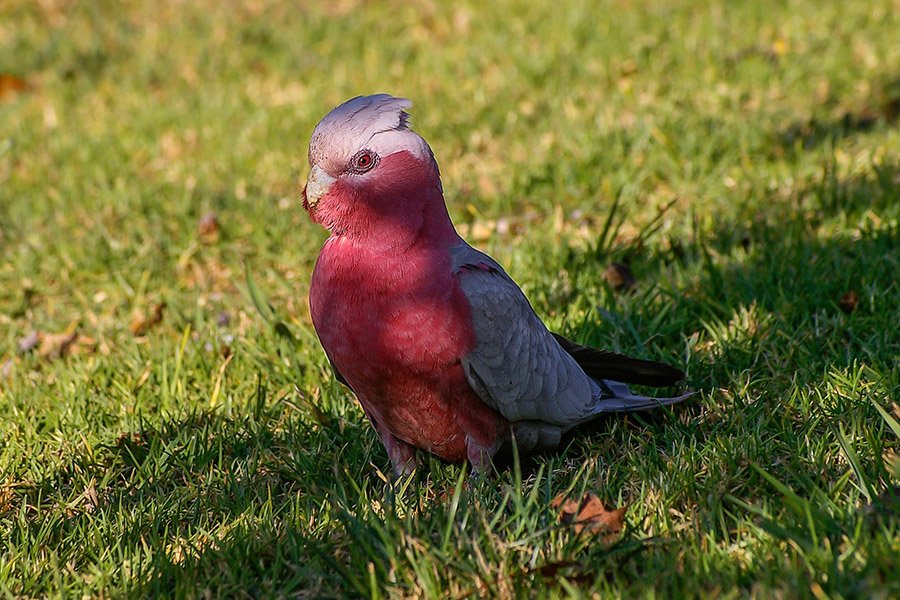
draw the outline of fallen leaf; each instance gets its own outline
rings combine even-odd
[[[38,352],[41,358],[48,359],[65,357],[70,351],[78,340],[79,336],[78,330],[72,330],[74,331],[55,334],[41,334]]]
[[[27,353],[36,349],[39,356],[43,359],[61,358],[73,353],[91,352],[97,349],[97,341],[81,334],[72,326],[69,330],[61,333],[49,333],[32,331],[18,342],[18,349],[20,353]]]
[[[611,287],[617,291],[627,291],[635,285],[636,280],[630,268],[627,264],[612,262],[607,268],[604,273],[604,277]]]
[[[585,493],[580,500],[574,500],[561,494],[554,498],[550,506],[560,514],[560,521],[564,524],[571,525],[577,534],[587,531],[602,536],[605,541],[613,539],[623,528],[623,519],[627,507],[623,507],[609,511],[604,506],[598,497],[592,493]]]
[[[0,73],[0,100],[10,99],[21,93],[29,90],[30,88],[28,81],[18,76],[6,73]]]
[[[23,354],[29,352],[38,346],[40,342],[40,337],[37,331],[31,331],[26,336],[19,340],[18,345],[18,351]]]
[[[214,244],[219,240],[220,234],[220,223],[216,212],[210,212],[203,215],[199,220],[197,229],[201,242],[205,244]]]
[[[163,314],[166,304],[163,301],[152,306],[150,312],[136,312],[133,316],[129,328],[134,336],[142,336],[151,328],[161,322],[163,318]]]
[[[859,294],[854,290],[850,290],[841,296],[838,302],[838,304],[841,310],[849,314],[855,311],[859,302]]]
[[[551,578],[556,576],[560,571],[569,569],[575,567],[581,567],[580,563],[574,561],[564,560],[552,562],[536,567],[528,572],[532,573],[536,573],[542,576]]]

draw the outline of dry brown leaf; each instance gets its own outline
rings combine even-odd
[[[213,244],[219,241],[220,233],[220,224],[218,216],[215,212],[210,212],[203,215],[198,222],[197,230],[201,242],[205,244]]]
[[[849,314],[855,311],[859,302],[859,294],[854,290],[850,290],[841,296],[838,303],[842,311]]]
[[[612,262],[607,268],[604,273],[604,277],[611,287],[617,291],[627,291],[635,285],[636,280],[630,268],[627,264]]]
[[[133,316],[129,328],[133,335],[138,336],[142,336],[154,326],[158,324],[162,321],[164,311],[166,304],[162,302],[152,306],[149,312],[136,312]]]
[[[561,560],[544,564],[529,570],[525,570],[523,574],[536,574],[543,578],[554,579],[557,577],[561,577],[571,584],[582,585],[590,585],[596,580],[596,573],[592,572],[588,567],[587,571],[584,565],[578,562],[567,560]]]
[[[536,567],[528,572],[536,573],[544,577],[553,578],[561,571],[583,566],[580,563],[568,560],[561,560],[552,562]]]
[[[38,348],[38,352],[41,358],[45,359],[62,358],[69,354],[79,339],[79,334],[76,329],[72,331],[54,334],[50,334],[44,333],[40,334],[40,344]]]
[[[50,359],[61,358],[71,354],[77,354],[96,351],[97,343],[93,338],[81,335],[74,327],[62,333],[49,333],[32,331],[18,342],[19,353],[27,353],[36,350],[41,359]]]
[[[13,98],[17,95],[30,89],[28,81],[20,77],[6,73],[0,73],[0,100],[4,100]]]
[[[610,511],[606,509],[598,497],[592,493],[585,493],[580,500],[574,500],[561,494],[554,498],[550,506],[554,509],[559,511],[561,523],[572,525],[575,532],[579,534],[586,530],[591,533],[603,536],[603,540],[610,540],[620,533],[623,528],[623,520],[627,507],[622,507]]]

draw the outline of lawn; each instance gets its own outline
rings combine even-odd
[[[900,208],[900,11],[895,1],[802,1],[374,2],[3,0],[0,19],[0,594],[6,597],[479,597],[744,597],[887,598],[900,596]],[[682,366],[697,396],[670,411],[604,419],[570,437],[558,452],[517,462],[493,478],[470,478],[466,467],[427,460],[412,479],[391,481],[388,457],[350,392],[334,380],[310,323],[307,300],[310,272],[325,234],[299,206],[309,135],[318,118],[352,95],[385,91],[413,99],[412,123],[436,151],[451,215],[467,239],[505,265],[550,327],[584,343]],[[553,498],[595,493],[607,507],[627,507],[623,532],[604,536],[561,522]]]

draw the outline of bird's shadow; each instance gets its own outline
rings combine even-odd
[[[704,503],[709,488],[754,496],[766,485],[746,464],[780,465],[778,475],[791,482],[803,478],[783,415],[798,411],[791,403],[792,395],[863,367],[883,389],[895,370],[900,341],[891,318],[900,272],[897,261],[900,233],[896,225],[900,203],[900,163],[883,163],[864,174],[840,178],[832,161],[825,160],[821,178],[793,190],[790,198],[749,219],[718,222],[702,237],[684,242],[672,239],[665,250],[627,248],[635,272],[640,273],[635,290],[623,293],[606,286],[605,295],[612,302],[568,333],[578,341],[629,354],[681,364],[665,348],[684,348],[688,387],[701,393],[666,410],[628,415],[628,428],[645,431],[648,439],[663,440],[668,454],[679,448],[696,449],[727,433],[735,451],[704,454],[702,469],[712,476],[698,479],[684,499],[685,507]],[[616,431],[621,418],[613,415],[589,423],[571,434],[562,446],[587,458],[600,447],[608,450],[610,461],[629,459],[619,450],[629,439]],[[813,439],[831,436],[839,419],[879,422],[873,407],[862,398],[822,406],[823,415],[803,422]],[[556,268],[586,271],[582,279],[602,280],[609,256],[581,247],[563,252]],[[829,480],[838,478],[840,468],[809,465],[809,471]],[[763,446],[751,441],[760,436],[753,427],[771,427],[772,443]],[[688,274],[678,289],[668,283],[675,269]],[[537,297],[550,298],[552,290],[537,288]],[[666,319],[654,319],[656,311],[665,311]]]

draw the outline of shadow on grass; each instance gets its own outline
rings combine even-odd
[[[693,514],[695,527],[725,543],[738,543],[747,511],[730,499],[773,508],[772,536],[793,546],[801,556],[827,556],[854,532],[877,537],[881,525],[860,522],[857,503],[867,501],[846,486],[848,463],[833,459],[840,429],[854,432],[859,465],[854,481],[867,481],[881,493],[890,480],[881,456],[890,449],[889,436],[870,400],[887,404],[900,383],[896,360],[900,347],[895,298],[900,294],[900,232],[896,226],[900,204],[900,167],[888,163],[864,177],[837,180],[831,166],[823,167],[823,178],[796,192],[793,198],[745,221],[715,224],[710,233],[686,243],[669,245],[680,250],[652,252],[642,248],[619,248],[608,254],[570,249],[561,268],[586,274],[580,280],[601,282],[607,261],[629,257],[639,277],[636,292],[622,294],[604,285],[598,291],[609,307],[589,314],[573,335],[578,341],[677,363],[659,350],[685,344],[690,384],[704,394],[666,411],[598,419],[571,436],[565,454],[609,465],[611,489],[625,489],[632,483],[614,465],[624,464],[673,509]],[[819,493],[833,501],[811,525],[784,508],[783,493],[756,470],[756,465],[812,503]],[[845,594],[859,593],[860,576],[885,577],[884,573],[869,573],[866,565],[839,564],[841,559],[828,557],[831,586]],[[662,571],[673,557],[663,548],[623,566],[621,573],[637,582],[648,563]],[[751,585],[765,569],[762,564],[740,567],[740,579]],[[676,291],[649,282],[665,282],[672,272],[689,282]],[[722,563],[723,574],[738,567]],[[878,553],[888,548],[879,537]],[[714,567],[703,579],[715,579]]]
[[[900,294],[900,233],[896,225],[900,196],[899,165],[884,165],[866,177],[838,180],[826,165],[822,179],[796,192],[790,202],[774,204],[766,214],[753,215],[746,221],[716,224],[710,233],[683,244],[671,239],[671,250],[651,252],[642,247],[624,247],[602,255],[592,250],[569,250],[561,267],[592,284],[605,307],[591,312],[571,333],[578,341],[635,355],[686,365],[660,349],[684,347],[689,384],[711,398],[701,403],[697,397],[667,411],[629,416],[627,422],[640,424],[637,432],[667,455],[727,438],[728,449],[706,455],[695,467],[703,476],[681,477],[687,490],[686,505],[712,492],[756,494],[763,480],[747,470],[747,464],[782,465],[780,472],[813,470],[834,481],[843,471],[843,465],[819,465],[800,455],[803,444],[816,437],[833,440],[838,422],[877,425],[878,417],[861,387],[847,382],[861,377],[886,394],[897,383],[896,357],[900,349],[894,298]],[[629,259],[640,277],[636,292],[623,294],[601,285],[607,261]],[[604,434],[624,427],[616,417],[596,421],[583,428],[613,457],[629,439],[624,433]],[[664,282],[675,272],[684,275],[687,284],[674,291]],[[884,447],[876,442],[863,452],[873,459]],[[881,476],[868,460],[869,476]],[[665,458],[648,458],[664,469]],[[837,393],[812,392],[832,387]],[[807,395],[822,393],[813,401]]]
[[[166,552],[157,551],[140,586],[141,595],[195,595],[195,581],[215,582],[216,589],[204,590],[214,596],[257,597],[292,595],[324,597],[341,592],[341,579],[333,567],[335,560],[323,545],[323,538],[335,542],[331,552],[339,552],[348,546],[333,517],[336,480],[351,479],[361,482],[375,477],[366,458],[377,462],[382,451],[366,422],[347,422],[341,416],[318,413],[326,421],[314,424],[296,418],[252,421],[247,419],[236,421],[206,414],[200,422],[170,423],[169,436],[180,436],[192,429],[208,442],[186,462],[192,474],[215,473],[216,483],[199,493],[191,493],[195,514],[208,514],[209,525],[194,517],[183,523],[190,531],[179,537],[162,529],[160,539],[170,539]],[[353,438],[354,444],[348,447],[338,441]],[[211,418],[217,423],[211,427],[206,422]]]
[[[849,367],[855,360],[889,370],[897,338],[891,325],[891,298],[896,296],[898,275],[896,211],[900,203],[900,189],[896,164],[876,169],[872,177],[837,181],[829,164],[824,167],[822,180],[797,194],[795,207],[757,216],[747,228],[724,224],[698,245],[702,251],[695,259],[702,273],[695,288],[687,292],[684,305],[688,311],[709,315],[707,334],[725,343],[732,357],[743,355],[737,363],[728,361],[729,368],[747,368],[754,365],[818,376],[830,367]],[[828,225],[839,220],[842,233],[831,232]],[[772,352],[768,359],[761,352]]]
[[[852,135],[870,132],[881,123],[890,126],[895,125],[900,117],[900,78],[886,78],[883,82],[872,82],[875,90],[867,105],[856,110],[847,110],[839,117],[828,120],[820,118],[814,118],[796,121],[776,133],[773,140],[778,146],[791,149],[805,150]]]
[[[605,285],[600,288],[601,319],[588,320],[574,331],[579,340],[664,360],[642,348],[628,347],[652,338],[675,348],[684,336],[710,339],[733,350],[721,364],[733,373],[764,362],[758,354],[765,338],[777,333],[784,337],[774,351],[809,350],[805,356],[783,356],[777,366],[785,369],[801,364],[815,376],[831,365],[849,366],[855,360],[888,369],[898,342],[891,325],[891,299],[896,293],[900,267],[896,258],[900,237],[896,224],[900,195],[900,164],[876,166],[869,176],[838,180],[831,162],[823,165],[821,178],[796,192],[789,201],[771,205],[766,213],[749,214],[743,221],[716,223],[710,233],[696,234],[692,240],[669,239],[669,250],[648,251],[643,245],[620,247],[601,252],[594,249],[568,249],[562,259],[564,269],[597,287],[608,261],[630,262],[639,279],[635,293],[620,293]],[[666,282],[675,271],[686,275],[688,284],[675,292]],[[704,378],[709,386],[720,383],[715,363]],[[661,311],[666,319],[653,319]],[[705,383],[692,376],[694,384]]]
[[[334,571],[322,562],[321,541],[336,525],[330,516],[332,487],[336,477],[361,481],[374,477],[367,459],[387,461],[366,423],[347,421],[341,416],[320,414],[327,422],[313,424],[282,403],[259,404],[254,411],[234,418],[217,411],[201,410],[164,419],[158,426],[147,425],[134,432],[125,433],[111,443],[71,457],[66,466],[50,473],[27,489],[21,489],[20,504],[40,509],[33,514],[0,516],[21,520],[18,535],[36,547],[60,548],[60,557],[77,572],[89,572],[95,558],[110,553],[123,557],[122,579],[116,584],[143,597],[150,595],[252,597],[299,594],[319,597],[334,586],[328,579]],[[196,581],[213,582],[217,589],[197,590]],[[63,518],[59,502],[67,502]],[[353,439],[349,447],[338,442]]]

